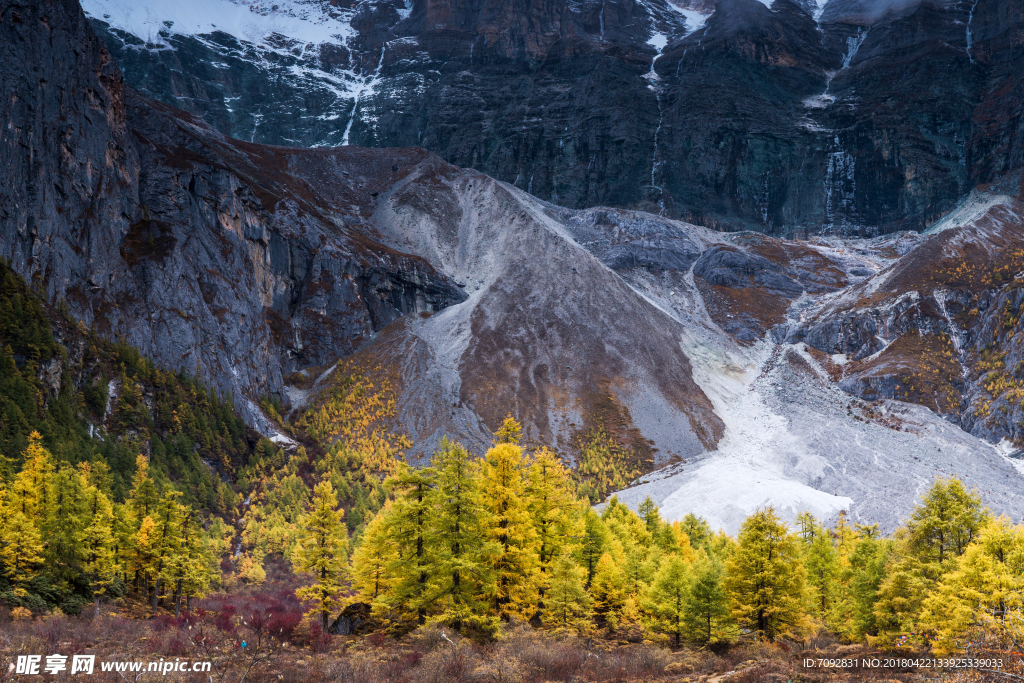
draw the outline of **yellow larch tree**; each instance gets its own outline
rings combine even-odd
[[[503,619],[518,617],[528,619],[536,612],[538,575],[538,559],[536,551],[537,534],[532,523],[526,492],[527,485],[526,472],[522,449],[513,443],[498,443],[486,453],[480,467],[480,483],[481,501],[490,518],[487,528],[490,538],[500,546],[500,552],[494,557],[492,567],[495,575],[496,589],[494,604],[497,615]]]

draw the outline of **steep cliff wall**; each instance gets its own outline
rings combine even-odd
[[[124,337],[165,367],[200,373],[221,391],[232,393],[254,422],[259,412],[245,399],[280,390],[283,375],[300,367],[325,364],[351,352],[392,321],[409,312],[433,311],[466,298],[459,288],[421,259],[392,251],[358,230],[382,183],[389,182],[427,156],[422,150],[337,158],[329,152],[259,148],[227,139],[191,116],[149,100],[124,87],[118,67],[92,31],[75,1],[5,5],[2,24],[3,90],[12,94],[3,104],[0,144],[3,164],[0,215],[1,253],[18,272],[44,290],[50,300],[66,299],[74,315],[110,337]],[[287,173],[292,166],[315,167],[351,189],[342,206],[321,205],[310,188]]]
[[[423,146],[455,165],[480,170],[546,200],[571,208],[601,205],[640,208],[717,228],[785,235],[835,234],[864,236],[925,228],[954,206],[975,185],[1021,165],[1019,73],[1023,67],[1020,12],[1010,0],[877,2],[841,0],[805,2],[622,0],[528,3],[503,0],[318,2],[309,0],[251,3],[255,29],[194,25],[146,3],[129,17],[106,0],[87,0],[87,8],[134,83],[150,96],[196,113],[229,135],[259,142],[306,145]],[[248,7],[217,0],[217,4],[249,13]]]

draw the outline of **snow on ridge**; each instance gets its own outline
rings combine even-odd
[[[184,35],[205,35],[221,31],[255,44],[264,44],[267,37],[277,34],[307,44],[316,44],[348,39],[354,32],[348,21],[333,18],[325,14],[314,4],[293,0],[275,0],[273,7],[258,3],[233,0],[82,0],[82,7],[87,15],[153,44],[166,44],[160,33]]]
[[[687,35],[697,31],[704,27],[705,24],[713,12],[703,13],[696,10],[681,7],[675,3],[675,0],[667,0],[666,3],[669,8],[684,17],[686,22]]]
[[[653,47],[657,50],[659,56],[668,42],[667,38],[664,34],[656,33],[647,41],[647,44]]]
[[[993,207],[1008,205],[1014,201],[1012,197],[1002,194],[981,193],[973,189],[970,194],[955,208],[930,226],[923,234],[932,235],[953,228],[964,227],[975,223],[987,214]]]

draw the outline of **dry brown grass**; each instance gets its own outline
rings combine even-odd
[[[496,641],[480,645],[436,626],[425,626],[397,640],[381,633],[361,638],[324,636],[307,622],[297,623],[285,604],[271,596],[217,596],[198,605],[196,614],[176,621],[168,615],[148,620],[129,619],[106,612],[97,618],[52,617],[30,621],[12,621],[7,610],[0,610],[0,682],[18,680],[6,666],[19,654],[97,654],[97,662],[111,660],[145,662],[181,660],[214,662],[212,673],[127,674],[101,673],[98,667],[91,681],[135,681],[159,680],[204,683],[267,683],[282,681],[309,683],[611,683],[673,681],[681,683],[739,683],[863,681],[908,681],[925,679],[910,671],[879,670],[864,672],[804,669],[803,658],[868,656],[873,654],[860,645],[843,645],[825,632],[804,643],[742,643],[714,651],[685,648],[675,651],[649,643],[621,645],[605,640],[563,636],[540,631],[523,624],[508,625]],[[65,672],[57,676],[43,675],[46,680],[71,681],[81,678]]]

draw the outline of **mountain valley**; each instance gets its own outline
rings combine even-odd
[[[184,3],[167,3],[165,13],[116,0],[71,0],[4,5],[1,50],[5,99],[0,109],[0,230],[3,258],[45,297],[103,336],[133,344],[161,368],[195,374],[233,402],[251,427],[292,448],[288,427],[259,405],[272,396],[294,417],[320,405],[331,382],[357,374],[388,377],[397,408],[382,427],[409,437],[408,460],[421,463],[447,434],[479,454],[509,413],[522,422],[524,444],[554,446],[568,463],[580,466],[596,444],[617,454],[626,476],[618,497],[635,507],[649,494],[669,520],[694,512],[732,533],[755,508],[772,503],[789,520],[804,511],[894,528],[936,476],[956,476],[980,491],[995,511],[1022,515],[1024,348],[1017,337],[1024,300],[1024,211],[1017,64],[1022,22],[998,0],[980,0],[975,7],[924,2],[875,16],[864,4],[812,6],[725,0],[713,6],[566,4],[503,15],[491,7],[283,2],[266,7],[219,0],[198,20]],[[710,94],[709,81],[738,91]]]

